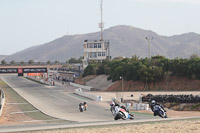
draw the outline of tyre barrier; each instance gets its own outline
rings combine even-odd
[[[149,94],[147,95],[142,97],[142,101],[145,102],[151,102],[152,100],[156,100],[154,101],[164,103],[168,102],[173,103],[171,102],[180,103],[200,103],[200,95],[191,95],[193,94],[187,95],[172,95],[174,94],[170,95],[155,95]]]
[[[5,96],[4,92],[0,89],[0,116],[1,116],[3,109],[5,101]]]

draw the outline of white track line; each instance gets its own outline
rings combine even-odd
[[[27,103],[5,103],[10,105],[12,104],[15,105],[25,104],[29,104]]]
[[[13,112],[9,114],[20,114],[27,113],[40,112],[39,110],[32,110],[34,111],[30,111],[18,112]]]
[[[52,119],[50,120],[36,120],[24,121],[22,121],[26,123],[31,122],[39,122],[42,121],[40,122],[53,121],[58,121],[62,119]]]

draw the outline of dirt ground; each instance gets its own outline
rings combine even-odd
[[[13,102],[9,96],[8,97],[7,95],[6,100],[3,110],[2,115],[0,118],[0,125],[19,125],[24,124],[39,123],[43,123],[41,122],[37,122],[35,121],[33,122],[34,119],[33,119],[24,113],[20,113],[22,112],[20,108],[19,109],[18,104],[14,103]]]

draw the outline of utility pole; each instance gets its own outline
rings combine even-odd
[[[120,76],[120,78],[122,81],[122,97],[121,102],[123,102],[124,98],[124,81],[122,80],[124,80],[122,76]]]
[[[146,37],[147,43],[148,41],[149,51],[149,67],[151,64],[151,40],[153,40],[153,37],[151,38]],[[146,81],[145,87],[146,89],[148,85],[147,84],[147,78]]]
[[[146,37],[147,43],[148,41],[149,49],[149,60],[151,60],[151,40],[153,40],[153,37],[151,38]]]

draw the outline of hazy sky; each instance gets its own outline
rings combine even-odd
[[[4,54],[8,55],[32,46],[45,43],[68,34],[69,35],[87,33],[99,31],[98,24],[100,21],[100,13],[99,0],[0,0],[0,55]],[[104,0],[104,5],[103,9],[105,26],[106,29],[113,26],[120,25],[128,25],[147,30],[151,30],[161,35],[169,36],[179,34],[190,32],[195,32],[200,34],[200,0]]]

